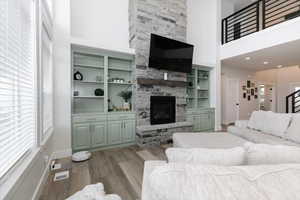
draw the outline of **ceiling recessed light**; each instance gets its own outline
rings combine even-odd
[[[282,65],[278,65],[277,68],[282,68],[283,66]]]
[[[266,65],[270,63],[269,62],[266,61],[262,64]]]
[[[245,57],[245,60],[250,60],[252,58],[250,57]]]

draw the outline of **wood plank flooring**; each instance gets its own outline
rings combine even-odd
[[[100,182],[104,184],[105,190],[107,194],[117,194],[124,200],[141,200],[141,194],[143,174],[144,161],[149,160],[167,160],[164,151],[168,146],[145,148],[140,148],[136,146],[132,146],[130,147],[113,149],[94,152],[92,154],[92,158],[88,161],[80,163],[73,163],[70,158],[62,159],[58,161],[62,164],[64,169],[68,169],[70,172],[70,177],[69,179],[56,182],[53,182],[54,173],[51,172],[43,189],[40,200],[63,200],[80,190],[86,185],[98,183]]]

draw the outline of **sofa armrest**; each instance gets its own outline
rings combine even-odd
[[[149,176],[154,169],[159,166],[162,166],[168,163],[165,161],[145,161],[144,166],[143,182],[142,189],[142,200],[155,200],[151,198],[151,191],[149,187]]]
[[[247,128],[248,126],[248,124],[249,120],[238,120],[235,122],[235,126],[241,128]]]

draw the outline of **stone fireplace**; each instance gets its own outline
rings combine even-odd
[[[159,144],[163,142],[170,141],[174,132],[187,132],[192,130],[192,124],[186,121],[186,87],[187,73],[169,71],[165,70],[160,70],[148,67],[151,33],[159,35],[184,42],[186,41],[187,11],[187,0],[130,0],[129,11],[129,18],[130,46],[135,49],[136,55],[136,77],[137,83],[135,105],[137,116],[137,141],[140,146],[155,144]],[[171,97],[175,100],[174,105],[174,115],[171,120],[162,113],[158,117],[164,118],[165,123],[157,125],[151,114],[151,103],[150,101],[152,96]],[[168,80],[164,80],[164,73],[168,73]]]
[[[136,50],[136,77],[138,81],[136,92],[136,98],[137,126],[151,125],[150,102],[151,96],[174,96],[176,100],[176,109],[175,122],[184,122],[186,119],[186,88],[184,84],[176,84],[186,82],[186,75],[185,73],[154,69],[148,67],[149,52],[150,46],[150,39],[151,33],[157,34],[166,37],[184,42],[186,41],[186,28],[187,22],[186,11],[187,9],[186,0],[130,0],[129,12],[130,32],[130,46]],[[167,72],[169,77],[167,82],[163,83],[164,76],[164,72]],[[144,84],[138,80],[142,79],[148,81],[148,84]]]
[[[175,123],[176,109],[176,97],[174,96],[151,96],[150,101],[150,113],[151,125],[160,124],[164,124]]]

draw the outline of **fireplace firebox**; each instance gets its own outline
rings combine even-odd
[[[176,122],[175,118],[176,116],[176,97],[174,96],[151,96],[150,99],[150,115],[151,125],[159,124],[163,124],[174,123]]]

